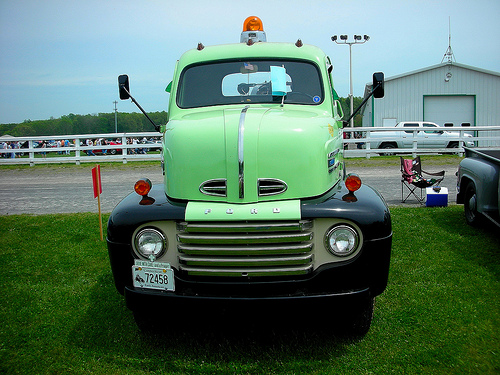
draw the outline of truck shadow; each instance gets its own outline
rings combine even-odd
[[[263,310],[259,316],[244,314],[232,315],[228,312],[208,313],[201,311],[180,314],[174,310],[152,312],[164,325],[153,331],[141,332],[135,323],[132,312],[126,308],[123,297],[116,292],[111,275],[107,273],[100,276],[97,285],[91,292],[88,299],[95,301],[68,335],[68,345],[75,346],[81,350],[93,352],[96,357],[109,357],[122,356],[131,360],[143,360],[145,355],[158,359],[171,360],[172,356],[176,357],[181,356],[181,361],[214,361],[226,363],[250,363],[254,361],[300,361],[323,360],[343,356],[348,346],[356,342],[359,338],[337,335],[325,327],[329,320],[324,318],[325,311],[312,312],[304,316],[281,317],[274,316],[270,317]]]

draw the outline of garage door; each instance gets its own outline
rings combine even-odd
[[[455,126],[459,126],[464,123],[467,123],[474,127],[475,123],[475,97],[472,95],[463,95],[458,96],[452,95],[445,95],[441,96],[424,96],[424,121],[430,121],[442,126],[446,124],[452,124]]]

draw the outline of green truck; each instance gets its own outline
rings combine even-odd
[[[385,290],[388,280],[392,235],[390,211],[378,192],[362,183],[358,176],[346,174],[343,157],[343,115],[333,86],[331,61],[319,48],[301,43],[267,43],[260,19],[250,16],[245,22],[240,43],[206,47],[201,44],[181,56],[176,65],[173,79],[166,89],[170,93],[167,125],[155,126],[163,137],[163,162],[164,184],[152,185],[148,179],[139,179],[133,192],[118,204],[108,220],[107,243],[111,266],[117,290],[122,293],[140,328],[145,328],[164,319],[153,311],[229,311],[249,311],[264,306],[288,315],[292,309],[303,308],[311,312],[324,311],[339,320],[327,319],[332,328],[340,325],[349,332],[363,335],[369,330],[373,314],[374,298]],[[128,77],[123,75],[119,77],[120,98],[132,100],[145,113],[130,93]],[[383,94],[383,80],[377,72],[374,76],[375,98]]]

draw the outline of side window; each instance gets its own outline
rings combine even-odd
[[[425,123],[424,122],[423,127],[426,128],[425,133],[430,134],[439,134],[443,132],[439,130],[439,128],[434,124],[429,123]],[[431,128],[433,129],[430,129]]]
[[[404,123],[403,126],[406,127],[418,128],[419,127],[418,123]],[[405,131],[405,132],[410,134],[414,132],[412,131]]]
[[[333,111],[333,117],[338,120],[341,120],[344,116],[341,105],[339,100],[340,98],[334,88],[333,78],[332,75],[333,69],[333,65],[330,59],[327,55],[326,60],[326,66],[328,74],[328,86],[332,93]]]

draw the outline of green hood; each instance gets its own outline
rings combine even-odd
[[[336,153],[336,159],[328,161],[328,155],[339,151],[342,144],[341,136],[334,120],[323,112],[300,106],[273,106],[250,107],[236,106],[204,109],[171,119],[167,125],[164,138],[165,182],[166,193],[169,197],[177,199],[239,203],[302,198],[320,195],[330,189],[343,172],[342,152]],[[337,168],[331,171],[336,163]]]

